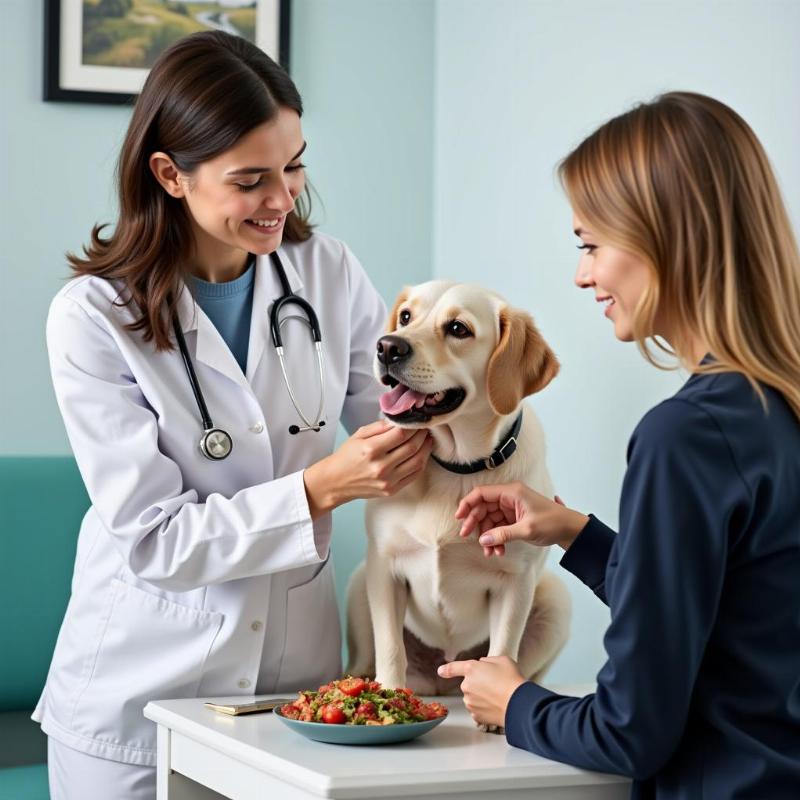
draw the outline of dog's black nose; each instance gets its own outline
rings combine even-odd
[[[382,364],[387,365],[395,364],[408,358],[412,355],[412,349],[408,341],[399,336],[393,335],[388,335],[381,338],[377,344],[377,355],[378,359]]]

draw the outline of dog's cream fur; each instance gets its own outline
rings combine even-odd
[[[524,416],[516,453],[498,468],[469,475],[454,474],[431,460],[421,477],[394,496],[368,501],[366,516],[368,538],[367,557],[352,576],[348,590],[348,674],[373,676],[388,687],[407,686],[425,695],[457,692],[459,680],[438,678],[434,667],[446,660],[487,655],[505,655],[516,660],[524,677],[539,680],[565,644],[569,632],[570,598],[560,579],[544,569],[548,549],[521,542],[508,542],[504,556],[485,557],[474,536],[460,539],[454,513],[461,498],[477,485],[519,481],[552,498],[553,488],[545,464],[545,440],[539,420],[522,399],[546,386],[558,371],[558,362],[526,313],[509,307],[500,297],[479,287],[442,281],[434,281],[403,291],[390,316],[388,331],[407,340],[414,352],[391,373],[401,383],[428,394],[459,387],[467,392],[462,405],[450,412],[409,426],[430,428],[435,439],[434,454],[445,461],[466,463],[490,455],[514,422],[521,406]],[[456,319],[467,325],[475,336],[461,340],[445,334],[446,324]],[[387,369],[375,359],[375,374],[379,379]]]

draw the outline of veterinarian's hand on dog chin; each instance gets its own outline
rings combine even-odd
[[[505,551],[505,543],[512,540],[522,540],[541,547],[558,544],[566,550],[588,522],[588,517],[580,512],[567,508],[557,496],[554,501],[518,482],[512,484],[476,487],[461,500],[455,515],[457,519],[463,520],[459,535],[466,538],[476,529],[485,555],[502,555]]]
[[[457,661],[442,664],[438,669],[439,675],[446,678],[461,676],[465,677],[460,686],[464,696],[464,704],[477,724],[504,726],[506,709],[513,693],[526,680],[519,672],[516,662],[504,655],[494,657],[484,657],[479,660]]]
[[[353,499],[391,496],[416,479],[426,466],[433,446],[433,437],[425,430],[406,429],[397,427],[387,421],[381,420],[360,428],[332,454],[304,470],[303,477],[312,520]]]

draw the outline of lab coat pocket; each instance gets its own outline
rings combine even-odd
[[[149,700],[196,696],[206,659],[224,618],[221,613],[188,607],[115,579],[111,609],[99,644],[89,680],[76,705],[73,723],[73,729],[93,738],[129,747],[155,749],[155,725],[143,717],[143,708]]]
[[[315,689],[322,683],[341,677],[341,631],[335,591],[332,559],[329,557],[322,567],[310,580],[294,586],[287,591],[286,636],[276,692],[291,692],[303,689]]]

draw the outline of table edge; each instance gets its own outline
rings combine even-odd
[[[424,781],[402,772],[382,775],[379,782],[371,775],[326,776],[313,770],[294,764],[289,768],[285,759],[274,756],[267,751],[231,738],[232,746],[215,732],[191,722],[186,725],[186,718],[160,705],[158,701],[151,701],[145,706],[144,716],[159,725],[166,727],[173,733],[216,750],[226,756],[299,788],[330,796],[332,792],[360,789],[395,791],[399,789],[413,790],[446,787],[451,791],[464,790],[485,783],[496,789],[511,788],[521,789],[612,784],[631,781],[628,777],[582,769],[565,763],[547,759],[538,768],[540,773],[532,774],[529,768],[508,767],[502,775],[482,776],[483,770],[463,770],[426,776]]]

